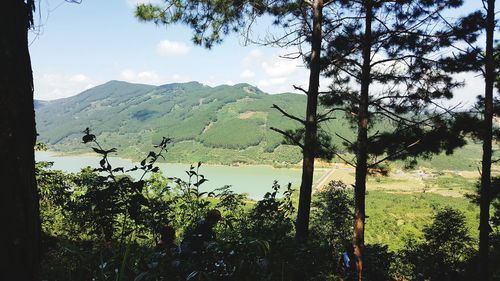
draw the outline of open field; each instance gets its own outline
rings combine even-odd
[[[366,240],[367,244],[379,243],[388,245],[391,250],[397,250],[403,246],[405,239],[412,237],[418,239],[422,237],[422,230],[424,226],[430,223],[430,219],[436,211],[445,207],[451,207],[459,210],[465,214],[468,230],[475,240],[478,236],[478,220],[479,208],[463,196],[474,193],[477,180],[479,176],[477,172],[469,171],[436,171],[425,168],[411,171],[394,171],[389,176],[371,175],[367,182],[367,197],[366,205],[367,211]],[[328,179],[322,179],[321,183],[326,183],[331,180],[341,180],[350,186],[354,183],[354,169],[348,166],[336,164],[329,173]]]

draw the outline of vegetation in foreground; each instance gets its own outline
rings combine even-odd
[[[354,275],[350,245],[353,210],[352,191],[341,181],[333,181],[314,196],[311,218],[311,240],[305,245],[297,245],[293,236],[295,215],[294,192],[290,186],[282,186],[275,182],[270,191],[260,201],[252,201],[224,187],[209,193],[198,190],[206,180],[200,171],[200,164],[189,167],[187,180],[162,177],[155,163],[164,153],[168,140],[164,139],[154,152],[132,169],[144,171],[141,178],[133,179],[121,167],[112,167],[108,161],[108,154],[114,151],[103,149],[92,135],[87,134],[83,141],[95,143],[94,150],[102,156],[99,169],[93,170],[87,168],[78,173],[68,174],[50,169],[50,163],[37,163],[37,173],[40,195],[44,253],[42,267],[42,279],[48,280],[298,280],[350,280]],[[446,197],[429,193],[393,194],[380,191],[370,191],[368,195],[369,225],[367,236],[365,280],[474,280],[477,232],[472,231],[477,208],[463,199]],[[195,254],[185,249],[184,245],[202,219],[213,209],[221,210],[223,219],[215,227],[216,238],[204,242],[200,252]],[[499,224],[494,224],[491,265],[499,262],[500,240]],[[173,247],[162,247],[162,229],[166,226],[175,230]],[[492,280],[500,278],[499,271],[493,271]],[[432,215],[428,213],[429,208],[434,210]]]

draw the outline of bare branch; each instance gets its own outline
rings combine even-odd
[[[325,121],[330,120],[336,119],[336,117],[328,117],[328,115],[335,111],[340,111],[349,112],[344,108],[332,108],[327,111],[327,112],[322,114],[318,114],[317,122],[320,123]]]
[[[302,149],[304,149],[304,145],[298,141],[291,135],[284,131],[274,127],[270,127],[270,130],[272,130],[276,132],[281,134],[286,137],[290,140],[296,145],[300,147]]]
[[[380,111],[376,113],[378,113],[388,117],[389,118],[394,121],[399,122],[404,121],[405,123],[414,124],[421,124],[421,122],[417,121],[411,120],[402,116],[392,112],[389,110],[388,110],[382,106],[378,105],[379,104],[374,104],[374,106],[387,113],[388,114],[384,114]],[[386,116],[389,115],[391,115],[393,118]],[[393,119],[394,117],[395,119]]]
[[[302,124],[305,125],[305,120],[300,119],[300,118],[288,113],[275,104],[273,104],[271,108],[272,108],[276,109],[285,116]]]
[[[372,67],[378,64],[384,63],[386,62],[390,62],[403,60],[409,58],[413,58],[420,59],[432,62],[436,62],[436,61],[431,59],[419,56],[413,55],[405,55],[403,56],[394,58],[390,58],[377,61],[372,63],[371,66]]]
[[[335,133],[335,135],[343,140],[349,144],[352,145],[353,143],[344,137],[340,135],[337,133]]]
[[[301,87],[299,86],[293,85],[294,89],[297,90],[301,91],[307,95],[308,95],[308,91],[307,91]]]
[[[335,152],[334,151],[335,156],[336,156],[346,163],[347,164],[355,168],[356,168],[356,164],[353,163],[349,161],[344,158],[339,154]]]
[[[372,168],[381,163],[404,152],[408,150],[410,148],[416,145],[421,141],[419,140],[418,140],[403,148],[401,149],[392,154],[387,156],[376,162],[369,165],[368,164],[368,168]]]

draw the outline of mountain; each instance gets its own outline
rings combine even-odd
[[[296,128],[297,124],[270,107],[275,104],[298,116],[303,116],[305,109],[305,96],[291,93],[286,94],[270,95],[249,84],[225,85],[210,87],[197,82],[179,83],[157,86],[111,81],[102,85],[92,88],[72,97],[46,102],[37,101],[36,112],[39,140],[48,144],[52,149],[67,152],[83,152],[90,151],[88,145],[81,144],[82,130],[89,127],[104,147],[117,147],[120,156],[138,159],[144,156],[163,136],[172,138],[173,142],[166,156],[168,162],[188,162],[199,161],[224,164],[241,163],[254,164],[258,163],[277,164],[298,163],[301,159],[300,150],[295,147],[281,144],[282,136],[268,128],[272,126],[284,129]],[[353,134],[339,117],[328,125],[326,129],[339,128],[349,136]]]
[[[39,140],[48,144],[50,149],[67,153],[78,153],[91,152],[91,147],[82,143],[83,130],[88,127],[97,137],[103,148],[117,148],[118,156],[134,159],[142,159],[163,136],[173,139],[165,158],[167,162],[191,163],[199,161],[217,164],[270,164],[279,166],[298,163],[301,159],[301,152],[297,147],[281,144],[282,136],[268,128],[277,127],[283,130],[297,128],[298,123],[285,117],[271,106],[275,104],[300,118],[304,116],[306,99],[304,95],[287,93],[270,95],[249,84],[223,85],[215,87],[206,86],[197,82],[179,83],[156,86],[115,81],[111,81],[71,97],[52,101],[35,101],[36,117]],[[475,170],[480,162],[481,148],[480,144],[472,143],[457,151],[451,156],[442,155],[418,161],[422,166],[436,169],[463,170]],[[338,112],[337,118],[324,124],[322,129],[331,135],[335,146],[341,147],[342,138],[336,137],[336,133],[348,139],[354,139],[353,131],[342,114]],[[379,124],[372,130],[384,130],[384,124]]]

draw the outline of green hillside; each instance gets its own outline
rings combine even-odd
[[[121,157],[140,159],[163,136],[172,138],[173,142],[166,156],[167,162],[191,162],[200,161],[210,163],[232,164],[237,163],[285,165],[298,163],[301,159],[300,150],[296,147],[281,144],[282,136],[268,128],[292,129],[298,127],[297,123],[283,116],[276,110],[271,108],[273,103],[298,116],[303,116],[305,109],[305,96],[289,93],[274,95],[267,94],[248,84],[226,85],[211,87],[195,82],[172,84],[157,86],[111,81],[72,97],[51,101],[36,101],[37,128],[39,135],[39,140],[48,144],[51,150],[75,153],[89,152],[89,148],[81,143],[82,132],[87,126],[96,134],[103,145],[117,148]],[[433,160],[421,162],[426,166],[438,165],[442,169],[475,169],[480,149],[477,145],[467,146],[466,153],[457,152],[460,159],[456,168],[448,157],[437,157]],[[334,133],[353,139],[353,132],[344,117],[339,112],[337,118],[323,125],[323,129],[332,135],[334,144],[341,148],[341,140]],[[383,129],[383,124],[379,126],[376,130]]]
[[[200,161],[225,164],[240,163],[263,163],[279,165],[299,162],[301,158],[300,151],[295,147],[281,144],[281,136],[268,128],[272,126],[287,129],[295,128],[298,124],[282,116],[278,111],[270,108],[275,103],[297,115],[303,115],[305,99],[302,95],[290,94],[269,95],[248,84],[229,86],[210,87],[196,82],[163,85],[159,87],[115,81],[111,81],[72,97],[43,103],[37,102],[37,127],[40,141],[47,143],[53,150],[68,152],[86,152],[89,148],[81,144],[82,130],[89,126],[105,146],[117,147],[121,156],[134,158],[142,156],[141,152],[147,152],[153,144],[164,136],[174,139],[167,155],[167,161],[176,162],[185,162]],[[340,119],[327,125],[329,129],[339,128],[351,134]]]

